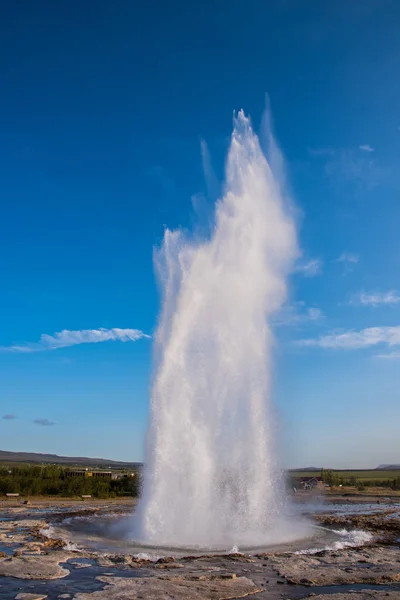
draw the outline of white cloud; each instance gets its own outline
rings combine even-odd
[[[368,144],[364,144],[359,146],[359,149],[366,152],[373,152],[374,150],[375,149]]]
[[[376,307],[380,305],[392,305],[400,303],[400,297],[396,291],[390,291],[383,293],[371,293],[361,292],[359,296],[358,301],[361,305],[367,306],[371,306]]]
[[[123,342],[136,341],[142,338],[150,338],[150,336],[139,330],[114,328],[110,329],[100,328],[101,329],[83,330],[63,330],[52,335],[44,334],[41,335],[39,342],[35,343],[29,343],[4,347],[0,347],[0,351],[20,353],[28,353],[40,351],[51,350],[71,346],[89,343],[97,343],[109,341],[119,341]]]
[[[324,318],[324,314],[323,313],[319,308],[312,307],[307,310],[307,313],[309,320],[314,321],[320,320],[320,319]]]
[[[304,277],[314,277],[322,274],[322,270],[323,262],[321,259],[311,259],[306,261],[300,262],[295,266],[295,272],[301,273]]]
[[[314,322],[322,320],[325,316],[321,309],[314,307],[305,308],[304,303],[305,302],[299,301],[292,304],[285,305],[278,313],[275,321],[275,325],[285,326],[292,325],[296,325],[312,321]]]
[[[56,423],[47,419],[43,418],[33,420],[34,424],[42,426],[54,426]]]
[[[377,353],[376,358],[394,360],[399,360],[400,358],[400,352],[390,352],[388,353],[378,354]]]
[[[342,252],[342,254],[333,262],[340,262],[344,263],[357,264],[359,261],[359,257],[358,255],[347,252]]]
[[[357,193],[362,193],[369,192],[382,184],[386,180],[388,173],[388,169],[378,164],[373,155],[373,148],[367,145],[365,145],[357,149],[353,148],[349,149],[339,149],[330,156],[326,156],[326,160],[324,168],[325,175],[341,188],[350,186]]]
[[[337,332],[335,331],[317,338],[298,340],[295,344],[303,346],[351,350],[357,349],[366,348],[381,344],[385,344],[390,347],[400,345],[400,326],[392,327],[372,327],[363,329],[359,331],[351,330],[343,332]]]

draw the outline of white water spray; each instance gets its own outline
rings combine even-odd
[[[156,337],[157,361],[151,401],[151,420],[148,438],[143,492],[136,514],[135,537],[150,545],[223,548],[251,546],[284,540],[285,535],[282,531],[282,499],[273,443],[270,389],[271,351],[273,340],[269,323],[272,314],[280,308],[286,297],[286,278],[297,253],[295,226],[289,212],[285,207],[280,183],[274,176],[247,118],[241,111],[236,118],[226,165],[226,180],[224,197],[216,203],[214,229],[209,237],[199,242],[188,239],[181,231],[166,231],[162,248],[155,257],[164,292],[163,310]]]

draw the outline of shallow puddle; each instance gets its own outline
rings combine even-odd
[[[98,580],[97,577],[107,575],[115,575],[119,577],[148,577],[152,575],[150,571],[148,572],[144,569],[137,570],[129,568],[97,567],[89,566],[84,568],[76,567],[69,563],[63,563],[60,565],[70,570],[70,574],[64,578],[53,580],[23,580],[10,577],[0,577],[0,596],[1,600],[14,600],[16,595],[23,592],[26,593],[47,594],[47,600],[56,600],[60,594],[69,594],[73,595],[79,592],[94,592],[103,589],[106,585]],[[84,559],[71,559],[75,562],[77,560],[86,560]]]
[[[11,545],[2,543],[0,541],[0,553],[4,552],[7,556],[12,556],[15,551],[22,545],[18,544],[15,544]]]
[[[351,584],[347,585],[319,586],[302,587],[303,592],[298,591],[298,587],[294,588],[295,592],[288,596],[294,600],[300,600],[304,598],[309,598],[311,594],[326,594],[326,595],[338,593],[344,593],[366,591],[398,591],[400,594],[400,584],[384,584],[380,585],[364,584]]]

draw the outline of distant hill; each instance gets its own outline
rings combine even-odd
[[[47,454],[20,452],[12,452],[0,450],[0,462],[32,463],[49,464],[55,464],[71,466],[85,466],[107,468],[107,467],[118,468],[126,468],[131,469],[140,467],[142,463],[130,462],[122,462],[99,458],[77,457],[70,457],[60,456],[53,454]]]
[[[400,464],[382,464],[375,468],[371,469],[355,469],[351,468],[343,469],[337,469],[332,467],[328,467],[324,470],[331,470],[340,473],[349,473],[353,472],[362,473],[371,473],[371,478],[375,471],[400,471]],[[294,472],[298,473],[305,472],[320,472],[322,468],[318,467],[304,467],[300,468],[294,469],[289,469],[290,472]]]
[[[321,467],[302,467],[304,468],[290,469],[290,471],[298,472],[321,471]]]
[[[382,464],[377,467],[376,470],[400,470],[400,464]]]

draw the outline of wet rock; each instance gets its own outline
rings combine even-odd
[[[58,513],[54,511],[51,515],[51,523],[58,522],[62,522],[65,518],[87,517],[92,516],[102,510],[100,507],[89,507],[87,508],[83,508],[73,509],[69,511],[64,511]]]
[[[242,554],[240,553],[231,553],[224,556],[227,560],[234,561],[241,561],[245,558],[246,562],[250,557],[246,557]]]
[[[59,538],[50,538],[43,534],[43,525],[36,525],[30,528],[30,533],[38,542],[42,543],[45,548],[50,549],[57,549],[62,548],[66,546],[66,542]]]
[[[152,565],[154,565],[154,562],[149,559],[139,558],[137,558],[134,556],[131,557],[132,564],[138,565],[140,567]]]
[[[15,600],[45,600],[47,597],[47,595],[44,595],[32,593],[19,593],[16,597],[15,595]]]
[[[366,584],[376,584],[400,582],[400,567],[398,551],[390,548],[380,547],[368,548],[368,569],[358,560],[367,560],[367,555],[360,556],[360,549],[350,549],[333,553],[327,552],[322,558],[315,555],[298,555],[274,556],[273,565],[280,576],[303,585],[337,585],[357,583]]]
[[[135,561],[133,560],[130,564],[131,567],[135,569],[137,569],[145,567],[150,565],[151,564],[150,560],[148,564],[144,563],[141,561]],[[98,561],[98,564],[104,566],[108,566],[110,565],[105,565],[103,561]]]
[[[184,565],[180,563],[174,562],[169,564],[161,563],[155,564],[155,568],[160,569],[175,569],[184,568]]]
[[[26,542],[21,549],[23,554],[39,554],[44,553],[45,549],[44,545],[39,542]]]
[[[130,555],[114,555],[108,554],[110,555],[100,556],[97,561],[99,566],[103,566],[108,567],[116,565],[120,565],[129,564],[133,566]]]
[[[238,553],[221,555],[219,554],[191,555],[184,556],[180,559],[182,562],[203,561],[212,561],[220,559],[222,555],[225,560],[231,561],[250,562],[255,562],[255,558],[260,558],[261,555],[250,556]]]
[[[198,581],[206,581],[225,580],[236,579],[237,575],[228,573],[226,574],[210,575],[206,574],[198,575],[189,575],[185,576],[185,580]],[[161,579],[167,580],[165,579],[178,579],[174,576],[171,577],[165,576]]]
[[[70,574],[68,570],[59,565],[65,562],[73,555],[62,552],[55,552],[50,555],[38,556],[34,556],[26,555],[18,557],[13,557],[0,560],[0,576],[13,577],[23,579],[55,579],[64,577]]]
[[[68,565],[72,565],[74,568],[79,569],[87,568],[91,566],[91,564],[89,563],[84,563],[77,561],[70,560],[69,562],[68,560]]]
[[[156,564],[168,564],[176,562],[174,557],[160,557],[156,562]]]
[[[374,599],[391,600],[399,600],[400,595],[398,591],[385,591],[369,590],[360,590],[362,591],[341,593],[330,594],[314,595],[314,600],[370,600]]]
[[[244,577],[225,579],[216,578],[210,579],[191,579],[183,577],[159,578],[117,578],[102,577],[98,579],[109,585],[103,590],[92,593],[79,593],[75,596],[75,600],[138,600],[142,598],[149,600],[161,600],[167,598],[172,598],[176,600],[227,600],[247,597],[263,590],[256,587],[251,580]]]
[[[109,556],[109,560],[114,564],[126,564],[128,561],[128,557],[124,555],[116,555],[112,556]]]
[[[66,546],[66,542],[64,540],[60,539],[49,539],[43,543],[43,546],[48,549],[50,548],[53,549],[57,549],[62,548]]]
[[[397,534],[400,530],[400,518],[396,518],[396,514],[398,514],[398,508],[388,510],[375,514],[331,515],[316,515],[315,518],[318,522],[325,526],[340,528],[353,529],[355,528],[373,532],[383,532]],[[394,518],[388,518],[392,515]]]

